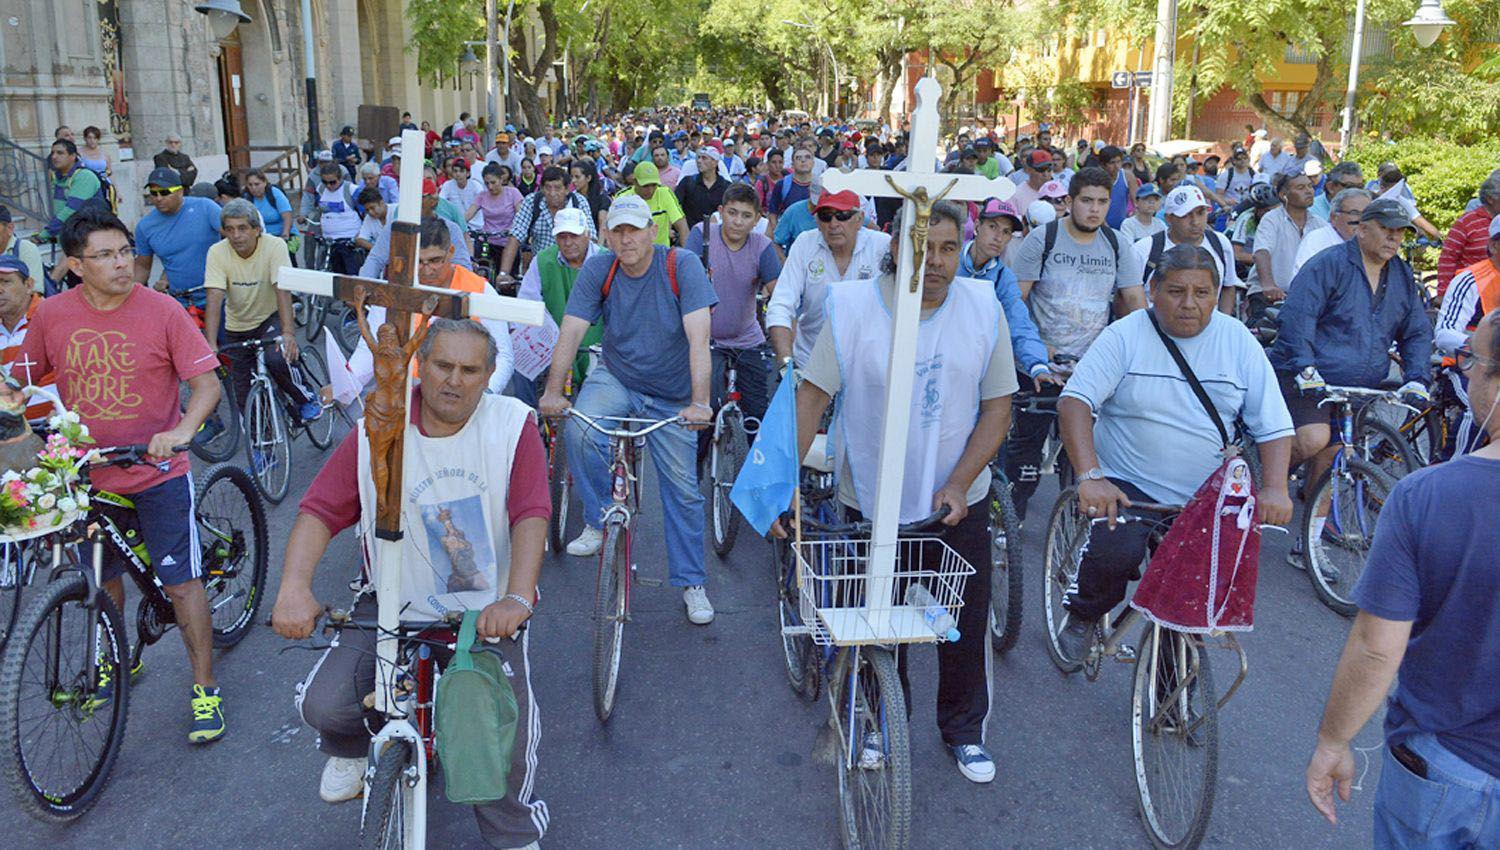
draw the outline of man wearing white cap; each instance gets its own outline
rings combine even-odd
[[[1169,193],[1162,208],[1168,229],[1137,241],[1134,248],[1145,265],[1143,283],[1147,285],[1166,251],[1177,245],[1192,245],[1207,248],[1213,257],[1218,271],[1216,277],[1219,288],[1218,307],[1223,312],[1234,317],[1240,292],[1244,286],[1235,269],[1233,249],[1227,238],[1207,226],[1210,207],[1203,193],[1196,185],[1182,183]]]
[[[684,214],[686,227],[690,229],[713,214],[722,203],[728,181],[720,172],[719,166],[722,162],[722,157],[716,149],[706,145],[698,150],[696,158],[698,166],[696,173],[682,177],[674,190]]]
[[[646,439],[659,483],[671,585],[681,588],[689,622],[701,625],[713,621],[714,611],[705,592],[703,496],[697,484],[697,431],[710,423],[710,308],[719,301],[696,254],[656,243],[657,225],[644,198],[623,194],[614,200],[605,218],[615,256],[602,255],[586,260],[572,288],[539,409],[543,416],[558,417],[570,406],[563,394],[564,383],[583,338],[593,323],[603,318],[603,360],[592,368],[577,397],[578,411],[600,420],[624,416],[660,420],[676,418],[682,421],[651,432]],[[602,546],[601,515],[610,494],[607,440],[575,419],[565,428],[569,466],[583,505],[586,528],[566,549],[571,556],[586,557],[597,553]]]
[[[588,215],[581,209],[565,207],[554,214],[553,233],[555,243],[538,253],[524,274],[517,294],[520,298],[543,302],[559,328],[563,324],[566,306],[578,274],[586,260],[598,253],[609,253],[590,238]],[[536,382],[518,373],[512,379],[512,395],[534,407],[537,402]],[[580,350],[601,342],[602,322],[595,322],[580,342]],[[575,385],[579,385],[586,375],[588,358],[585,352],[575,359]]]

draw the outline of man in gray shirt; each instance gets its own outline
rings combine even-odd
[[[1112,307],[1120,316],[1147,306],[1142,282],[1144,262],[1124,236],[1104,224],[1114,182],[1103,168],[1089,167],[1079,170],[1070,183],[1070,214],[1050,225],[1033,229],[1021,245],[1015,270],[1023,297],[1028,299],[1034,319],[1054,363],[1059,355],[1080,359],[1108,323]],[[1007,474],[1014,488],[1013,497],[1019,514],[1024,520],[1028,499],[1037,487],[1042,446],[1053,421],[1053,414],[1016,412],[1014,432],[1005,450]],[[1061,389],[1047,385],[1041,394],[1055,397]]]

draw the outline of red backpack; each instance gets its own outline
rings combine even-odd
[[[676,270],[676,250],[670,248],[666,257],[666,271],[674,297],[680,300],[680,290]],[[617,257],[612,263],[601,288],[601,299],[607,299],[614,279],[621,263]]]

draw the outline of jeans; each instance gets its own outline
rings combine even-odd
[[[283,356],[280,345],[265,349],[267,369],[273,381],[294,404],[300,405],[315,399],[317,390],[300,370],[291,368]],[[224,352],[230,362],[231,382],[238,408],[243,411],[251,383],[256,357],[255,352],[247,348],[232,348]],[[255,328],[247,331],[230,331],[221,327],[219,334],[219,345],[225,346],[254,339],[274,338],[279,340],[281,333],[278,316],[274,313]]]
[[[1478,769],[1442,746],[1432,734],[1420,733],[1404,740],[1405,747],[1427,762],[1427,778],[1418,777],[1398,761],[1388,745],[1384,750],[1384,760],[1374,803],[1374,847],[1407,850],[1462,850],[1500,847],[1500,780]]]
[[[1155,524],[1143,522],[1119,523],[1112,532],[1106,522],[1092,525],[1088,544],[1080,564],[1076,592],[1068,597],[1066,606],[1074,620],[1094,621],[1105,615],[1124,599],[1129,582],[1140,577],[1140,566],[1147,553],[1149,540]],[[1122,479],[1107,479],[1135,503],[1152,501],[1143,491]]]
[[[658,477],[663,515],[671,586],[680,587],[700,586],[705,583],[704,552],[704,498],[698,486],[695,460],[698,434],[678,425],[669,425],[646,436],[647,447]],[[565,432],[567,460],[584,509],[583,516],[590,527],[599,528],[605,507],[611,503],[609,439],[577,420],[569,420]],[[607,427],[615,426],[608,417],[663,419],[676,416],[688,403],[657,398],[627,389],[601,363],[596,363],[579,392],[575,407]]]
[[[1039,485],[1043,447],[1057,417],[1054,412],[1034,413],[1019,411],[1015,413],[1011,432],[1004,446],[1005,469],[1007,478],[1012,484],[1012,497],[1019,519],[1024,521],[1027,515],[1027,504]],[[1055,397],[1060,395],[1062,388],[1044,383],[1037,397]],[[1022,387],[1030,386],[1031,378],[1018,375]]]

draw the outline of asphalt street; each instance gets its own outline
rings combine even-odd
[[[592,713],[589,677],[594,559],[548,556],[531,637],[534,693],[543,715],[538,790],[553,814],[544,848],[822,848],[838,846],[835,774],[810,754],[828,708],[796,699],[783,674],[768,544],[745,533],[726,562],[706,553],[717,620],[706,628],[687,624],[678,592],[639,584],[625,640],[621,690],[612,721],[602,727]],[[242,644],[216,658],[230,731],[220,742],[199,748],[186,743],[190,679],[181,640],[172,633],[145,654],[146,673],[132,689],[127,733],[109,786],[95,809],[66,827],[41,824],[21,815],[4,790],[0,810],[7,813],[0,847],[237,848],[320,848],[353,846],[358,830],[359,802],[328,806],[316,796],[323,757],[293,707],[294,688],[314,663],[321,640],[291,644],[259,624]],[[940,742],[934,720],[935,660],[931,648],[914,651],[912,732],[914,848],[1130,848],[1146,846],[1135,796],[1129,727],[1130,666],[1109,662],[1098,682],[1059,676],[1045,653],[1040,604],[1040,537],[1056,488],[1047,482],[1038,494],[1023,543],[1027,611],[1019,645],[994,663],[993,707],[986,734],[1000,771],[992,785],[974,785],[961,778]],[[1319,604],[1305,575],[1285,565],[1285,537],[1265,536],[1255,631],[1243,638],[1251,670],[1241,690],[1221,713],[1217,796],[1205,848],[1353,848],[1371,845],[1371,803],[1379,766],[1379,717],[1359,735],[1357,760],[1367,768],[1337,827],[1328,826],[1305,800],[1303,771],[1348,622]],[[301,494],[325,457],[303,439],[295,442],[293,495],[270,512],[271,568],[263,620],[279,584],[281,555]],[[352,532],[335,540],[318,574],[316,592],[327,605],[347,606],[358,557]],[[428,839],[432,847],[479,847],[473,816],[434,790]],[[641,576],[666,578],[659,503],[650,475],[636,553]],[[1229,654],[1214,658],[1220,690],[1232,679]]]

